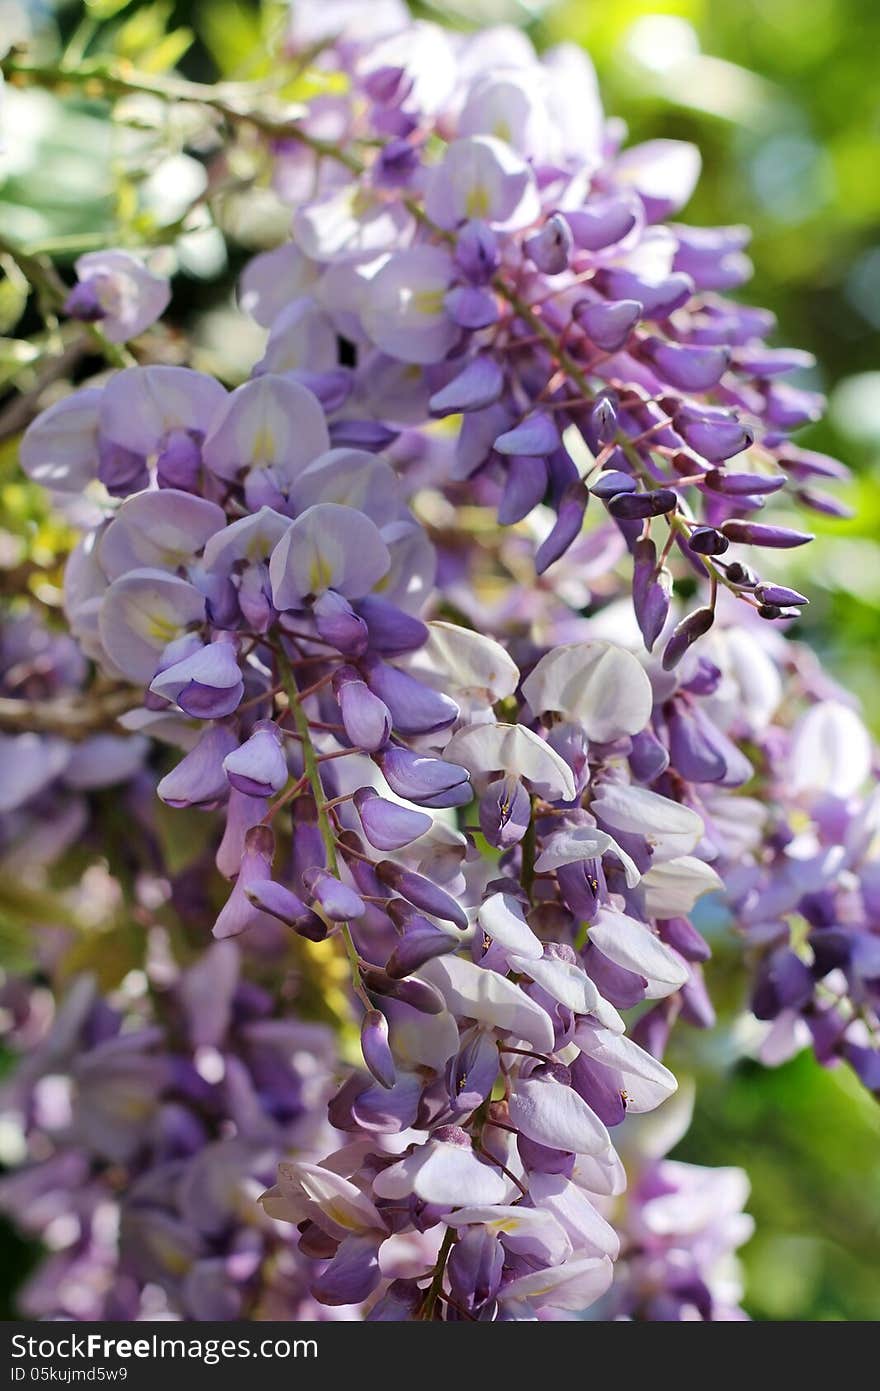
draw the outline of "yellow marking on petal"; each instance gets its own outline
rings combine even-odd
[[[324,592],[330,585],[332,577],[332,567],[328,560],[319,551],[315,551],[309,568],[310,592],[317,595]]]
[[[412,306],[417,313],[426,317],[434,317],[442,313],[443,309],[444,293],[443,289],[417,291],[412,298]]]
[[[511,143],[512,139],[512,131],[509,123],[503,119],[499,119],[494,128],[493,133],[495,137],[507,143]]]
[[[356,1231],[362,1230],[363,1224],[352,1217],[351,1211],[339,1200],[332,1199],[321,1205],[324,1212],[338,1225],[347,1230]]]
[[[469,218],[474,219],[486,219],[489,213],[490,203],[489,191],[484,185],[476,184],[469,193],[466,202],[466,211]]]
[[[265,424],[256,432],[253,443],[253,463],[265,465],[274,459],[277,451],[275,438],[270,426]]]
[[[152,640],[164,646],[177,638],[180,633],[180,625],[163,614],[157,613],[144,615],[144,635],[148,640]]]

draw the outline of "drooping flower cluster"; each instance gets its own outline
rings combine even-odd
[[[556,518],[535,554],[538,574],[557,562],[579,536],[588,503],[606,510],[633,556],[633,602],[646,645],[651,649],[664,629],[671,591],[670,554],[678,554],[705,592],[706,601],[664,637],[663,664],[669,668],[713,621],[716,588],[723,585],[769,619],[795,615],[805,597],[753,571],[749,547],[784,548],[802,545],[809,535],[761,518],[765,505],[789,480],[803,505],[838,516],[841,504],[812,484],[846,475],[839,463],[794,445],[789,436],[821,413],[822,398],[782,379],[811,361],[808,354],[765,346],[773,316],[724,297],[748,280],[747,228],[692,228],[667,221],[687,203],[699,175],[699,152],[685,142],[660,140],[623,150],[621,125],[605,119],[589,59],[568,44],[537,57],[524,35],[501,28],[466,38],[383,10],[374,27],[360,24],[325,51],[322,60],[347,74],[345,93],[315,97],[302,121],[301,142],[283,142],[277,153],[277,187],[294,205],[292,243],[256,259],[245,279],[243,303],[270,331],[266,365],[329,373],[324,387],[342,418],[368,413],[403,429],[423,416],[463,418],[445,476],[495,504],[500,525],[517,523],[545,499]],[[323,6],[305,5],[292,30],[294,48],[325,32]],[[349,343],[347,386],[338,394],[337,337]]]
[[[54,1004],[46,989],[10,979],[2,990],[5,1044],[23,1055],[17,1070],[0,1092],[5,1149],[18,1142],[17,1170],[0,1181],[0,1209],[28,1235],[40,1237],[48,1251],[19,1296],[23,1313],[35,1318],[106,1319],[171,1317],[219,1320],[247,1317],[310,1318],[323,1316],[308,1294],[304,1263],[282,1228],[260,1218],[256,1199],[284,1152],[322,1153],[332,1133],[326,1121],[326,1103],[336,1062],[334,1038],[327,1027],[275,1016],[272,996],[245,978],[235,944],[216,943],[190,968],[174,975],[166,961],[162,986],[147,994],[123,990],[103,999],[90,975],[76,977]]]
[[[799,545],[807,535],[755,519],[789,474],[806,504],[834,510],[807,482],[842,470],[788,440],[819,408],[815,396],[777,381],[803,357],[764,346],[769,317],[722,298],[748,275],[742,230],[670,227],[698,175],[696,151],[672,141],[622,151],[582,54],[566,48],[537,59],[523,38],[503,29],[462,41],[407,17],[392,3],[367,7],[297,5],[293,46],[334,38],[316,61],[344,74],[274,149],[276,183],[293,205],[293,242],[256,258],[242,277],[241,303],[268,331],[264,356],[234,392],[190,367],[131,366],[54,403],[25,433],[20,456],[26,473],[95,518],[67,563],[64,612],[79,649],[127,700],[125,753],[171,745],[178,755],[157,786],[165,805],[214,813],[216,868],[229,883],[205,958],[152,997],[162,1025],[133,1031],[83,983],[12,1086],[36,1158],[83,1173],[84,1216],[62,1266],[121,1299],[111,1268],[129,1276],[126,1317],[143,1313],[144,1285],[157,1284],[175,1312],[228,1318],[284,1299],[265,1270],[289,1271],[291,1315],[309,1300],[376,1319],[518,1319],[576,1317],[608,1291],[620,1238],[603,1214],[626,1184],[613,1127],[665,1100],[676,1081],[659,1060],[676,1018],[705,1028],[714,1018],[700,969],[710,949],[691,917],[705,893],[721,892],[758,957],[754,1009],[781,1033],[803,1014],[824,1060],[845,1055],[874,1086],[877,994],[873,802],[858,803],[872,756],[856,716],[787,669],[799,661],[762,619],[791,617],[805,598],[752,572],[737,547]],[[641,1178],[629,1215],[625,1313],[648,1318],[694,1306],[704,1318],[736,1301],[711,1291],[711,1260],[744,1233],[672,1222],[714,1181],[665,1162]],[[335,1053],[238,972],[231,939],[339,944],[363,1062],[322,1106]],[[67,310],[125,339],[162,312],[164,289],[139,262],[112,254],[82,265]],[[13,1204],[46,1231],[40,1164],[10,1181]],[[684,617],[673,580],[682,574],[705,594]],[[109,1202],[120,1238],[102,1242],[95,1223]],[[285,1155],[260,1214],[241,1195],[268,1183]],[[123,1120],[117,1106],[136,1092],[144,1110]],[[122,1200],[111,1199],[117,1165],[127,1166]],[[42,1312],[72,1312],[47,1293]],[[800,722],[782,707],[808,700]],[[491,507],[500,525],[474,530]]]

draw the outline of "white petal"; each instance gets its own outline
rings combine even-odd
[[[658,865],[654,865],[641,881],[645,894],[645,909],[649,916],[663,918],[689,914],[700,896],[708,892],[714,892],[723,889],[723,881],[711,866],[692,856],[681,856]]]
[[[589,1307],[609,1288],[613,1275],[613,1263],[605,1256],[597,1258],[588,1257],[570,1260],[558,1266],[520,1277],[504,1287],[502,1294],[504,1300],[526,1300],[537,1308],[552,1307],[579,1312]]]
[[[417,974],[441,991],[452,1013],[466,1016],[528,1042],[541,1053],[553,1049],[554,1031],[548,1015],[515,984],[494,971],[480,967],[462,957],[446,956],[427,963]]]
[[[623,914],[602,908],[588,930],[590,941],[606,956],[618,965],[646,978],[648,982],[647,998],[662,998],[672,993],[687,981],[689,974],[686,964],[662,942],[648,926]]]
[[[643,835],[653,850],[654,863],[688,854],[695,848],[703,833],[703,823],[698,814],[689,808],[642,787],[609,781],[603,783],[591,804],[591,810],[596,817],[618,831]]]
[[[603,1154],[611,1143],[606,1128],[583,1099],[572,1087],[550,1079],[530,1077],[517,1080],[509,1098],[509,1115],[511,1123],[523,1134],[544,1145],[576,1153]]]
[[[530,784],[537,794],[549,800],[573,801],[576,792],[572,771],[560,755],[534,733],[521,725],[499,724],[480,724],[459,730],[446,747],[443,758],[462,765],[475,775],[486,774],[496,771],[521,777]]]
[[[624,649],[601,640],[559,646],[543,657],[523,684],[523,694],[535,713],[557,712],[581,725],[591,740],[604,743],[643,730],[651,714],[653,695],[649,679],[638,660]]]
[[[540,959],[543,953],[543,945],[528,925],[521,904],[512,895],[497,893],[487,898],[479,910],[478,921],[480,926],[488,936],[519,957],[530,962]]]

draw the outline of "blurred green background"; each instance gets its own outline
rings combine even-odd
[[[880,5],[871,0],[637,0],[444,0],[443,4],[412,3],[426,17],[466,27],[502,21],[525,27],[540,47],[566,39],[584,44],[597,65],[608,113],[625,118],[632,141],[661,135],[692,140],[703,150],[703,178],[686,215],[694,223],[749,223],[756,275],[743,297],[773,308],[779,319],[778,343],[812,349],[819,364],[803,381],[829,393],[828,417],[802,435],[802,443],[842,457],[857,474],[845,497],[858,511],[853,522],[810,519],[820,538],[814,546],[790,553],[787,573],[813,600],[799,629],[831,670],[860,695],[870,724],[880,734],[880,622],[880,76]],[[675,1156],[699,1163],[743,1165],[750,1173],[757,1233],[744,1252],[748,1312],[760,1319],[880,1319],[880,1110],[844,1072],[825,1072],[806,1054],[772,1073],[743,1058],[735,1016],[743,998],[733,953],[720,944],[713,973],[729,1019],[710,1040],[690,1033],[678,1048],[700,1081],[694,1125]],[[118,136],[97,107],[61,108],[46,96],[0,159],[0,222],[11,235],[36,243],[99,233],[127,213],[117,176]],[[96,19],[108,18],[113,47],[158,70],[174,63],[195,79],[265,74],[265,35],[283,22],[283,5],[258,6],[239,0],[142,3],[107,0],[53,6],[0,0],[0,33],[22,9],[69,40]],[[261,240],[251,224],[227,253],[209,241],[186,256],[175,286],[175,312],[183,323],[205,323],[223,302],[245,248]],[[34,500],[8,483],[5,504],[33,523]],[[10,1238],[5,1283],[11,1289],[28,1255]],[[174,221],[167,189],[158,220]],[[0,387],[13,368],[0,351]]]

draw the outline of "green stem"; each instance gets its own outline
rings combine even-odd
[[[454,1243],[456,1235],[454,1228],[448,1227],[444,1236],[438,1255],[431,1282],[418,1316],[422,1320],[430,1320],[433,1316],[434,1309],[438,1298],[442,1290],[442,1284],[448,1257]]]
[[[340,878],[335,836],[328,812],[315,749],[312,742],[310,725],[296,681],[296,677],[285,652],[279,648],[277,658],[280,677],[290,705],[303,753],[304,773],[310,787],[317,811],[317,823],[324,847],[328,869],[335,877]],[[342,923],[339,928],[349,961],[354,992],[367,1010],[373,1009],[373,1005],[362,983],[360,972],[360,959],[348,923]]]

